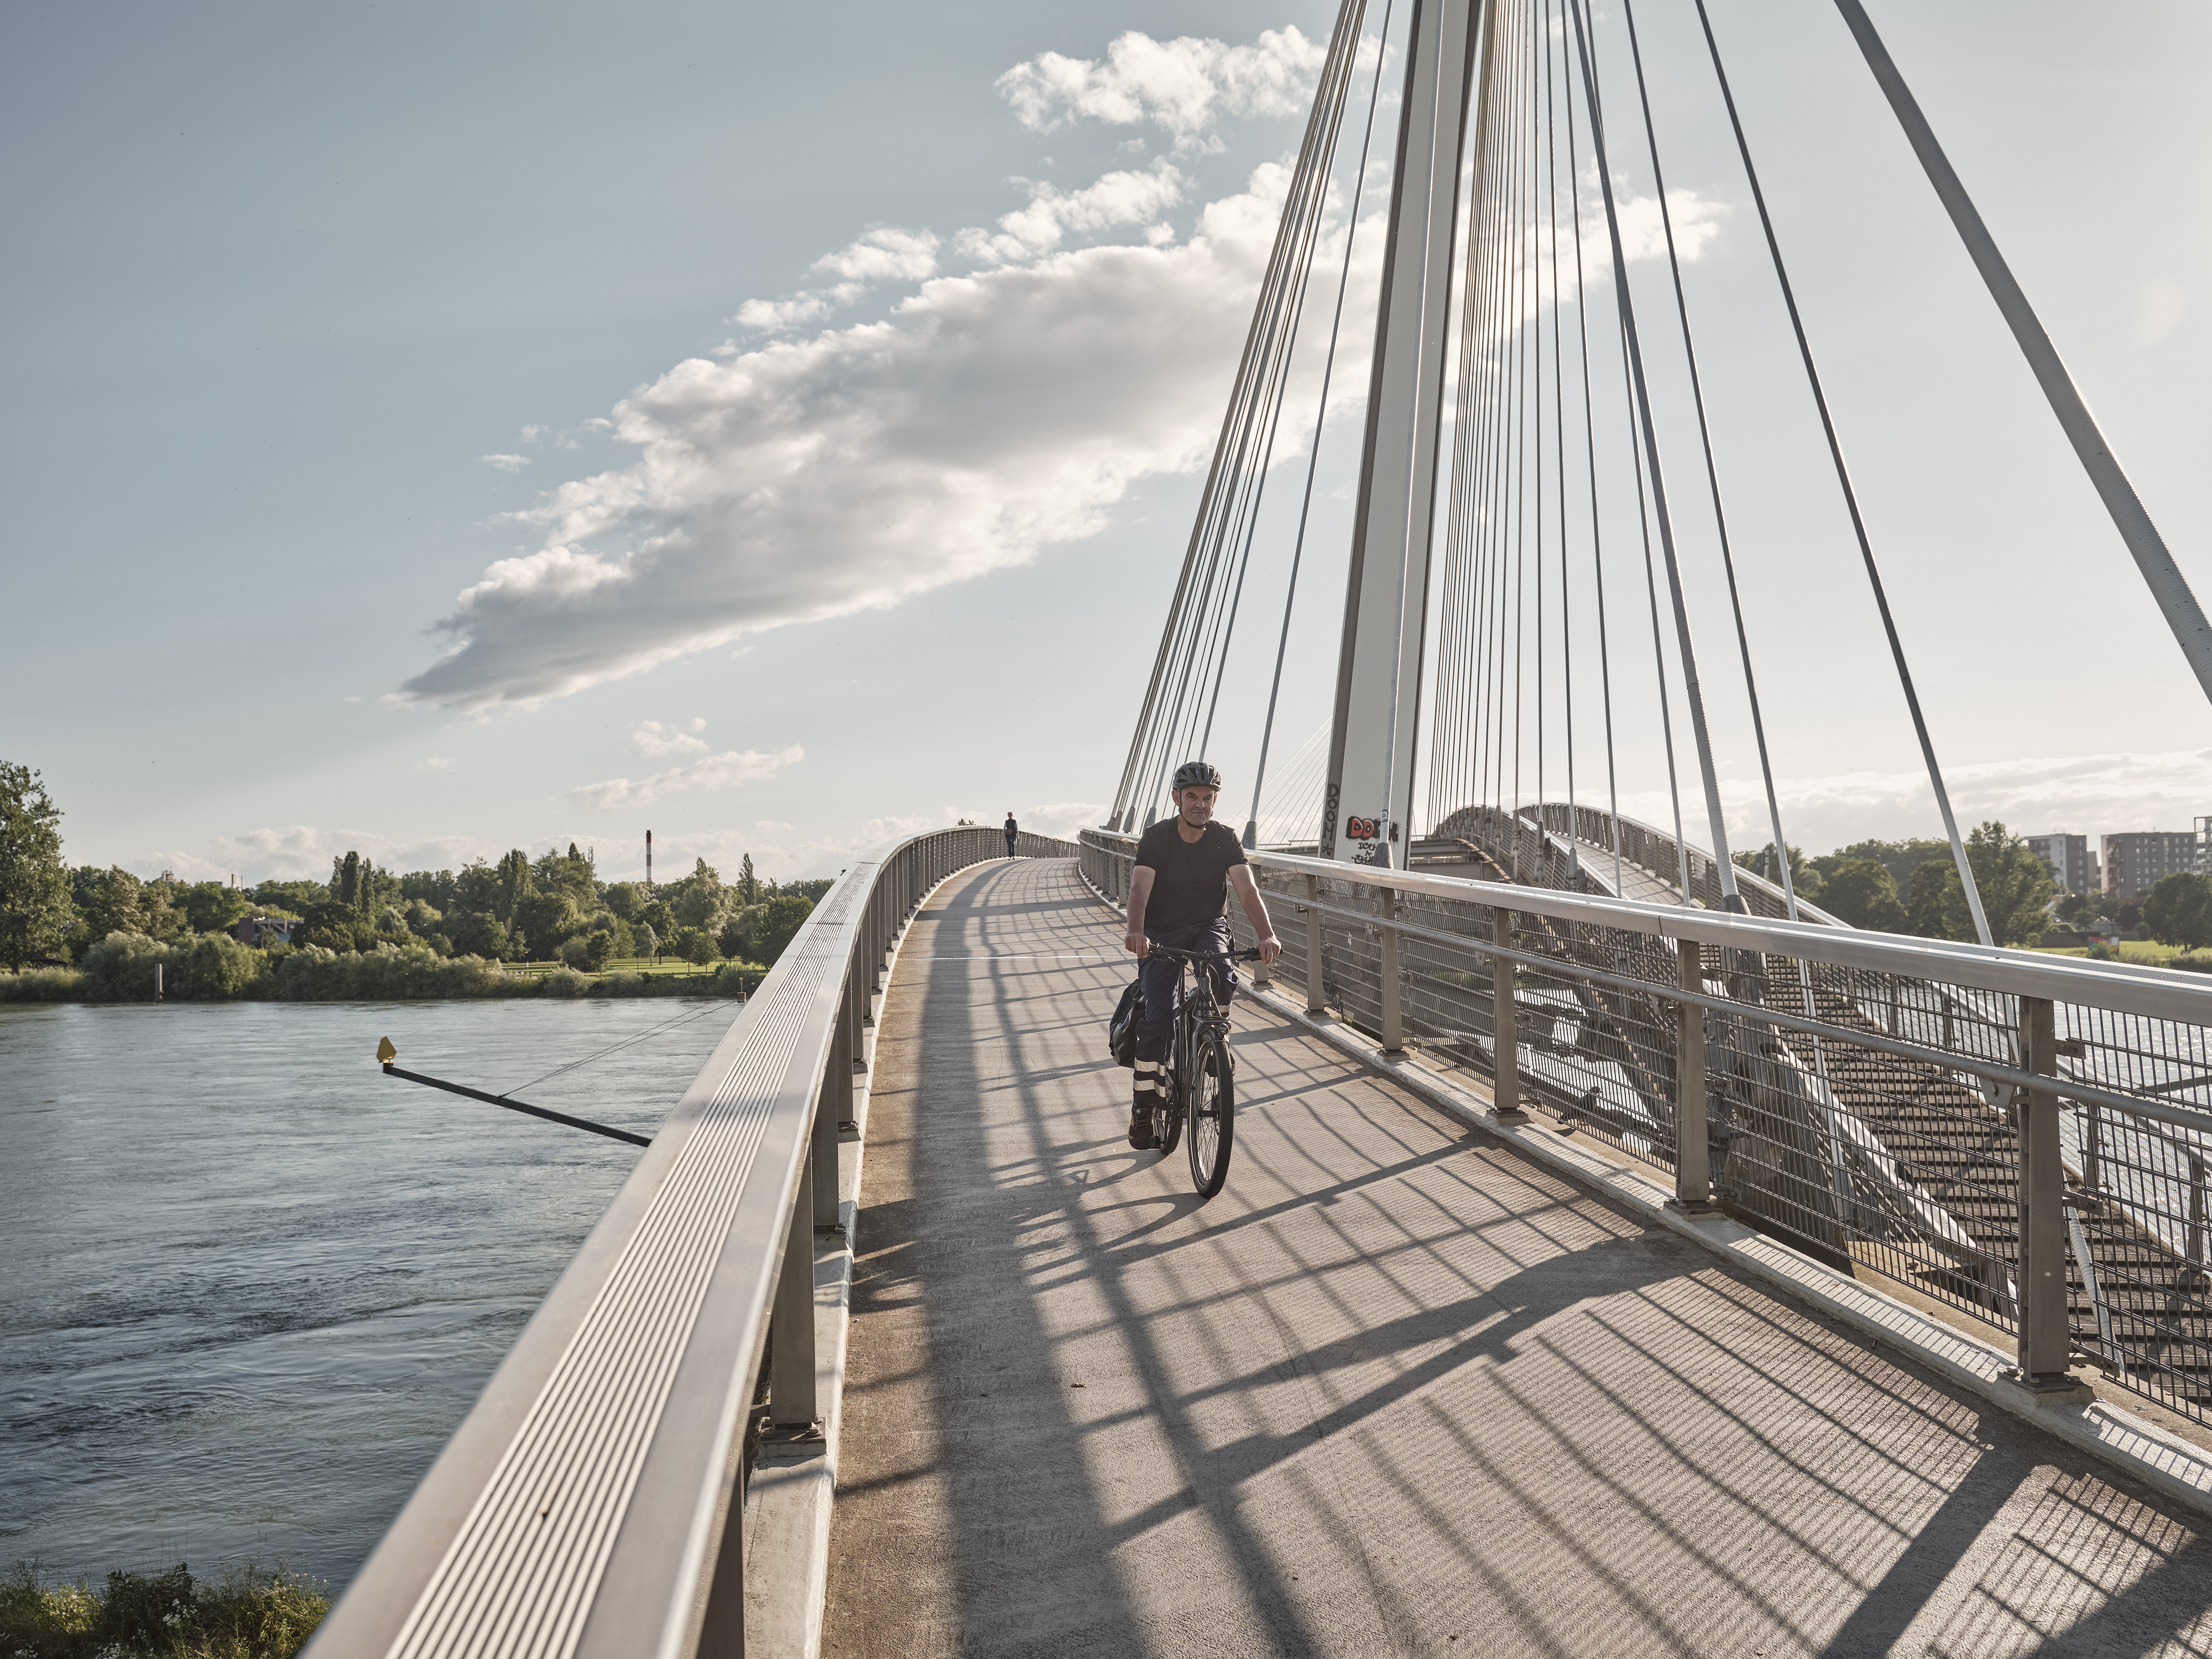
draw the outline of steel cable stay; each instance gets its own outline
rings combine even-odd
[[[1598,629],[1614,897],[1622,896],[1623,872],[1606,596],[1595,446],[1595,430],[1589,373],[1588,319],[1579,203],[1580,187],[1571,75],[1562,66],[1570,88],[1566,103],[1571,210],[1574,235],[1578,349],[1587,467],[1589,479],[1593,582]],[[1550,35],[1550,0],[1547,0],[1547,37]],[[1566,43],[1562,33],[1560,44],[1563,57]]]
[[[1658,205],[1720,552],[1725,574],[1750,714],[1777,854],[1784,866],[1783,878],[1789,917],[1797,919],[1797,907],[1754,672],[1693,338],[1635,21],[1632,0],[1622,0],[1646,140],[1653,173],[1653,187]],[[1990,942],[1970,873],[1966,877],[1983,944]]]
[[[1301,294],[1334,154],[1334,138],[1364,19],[1364,0],[1346,0],[1338,18],[1261,291],[1170,613],[1136,732],[1115,811],[1116,823],[1133,819],[1140,795],[1148,811],[1200,680],[1200,665],[1226,596],[1224,571],[1234,568],[1235,529],[1250,507],[1256,446],[1272,424],[1270,402],[1279,398],[1297,295]]]
[[[1704,0],[1695,0],[1699,21],[1793,333],[1894,666],[1958,871],[1982,944],[1993,944],[1975,880],[1925,720],[1809,343]],[[1789,879],[1786,844],[1778,842],[1778,856]]]
[[[1243,524],[1236,583],[1219,627],[1218,651],[1209,650],[1212,681],[1206,721],[1193,752],[1202,755],[1210,751],[1212,727],[1217,713],[1245,580],[1249,571],[1267,480],[1272,470],[1274,447],[1322,225],[1336,147],[1364,25],[1364,0],[1360,0],[1360,15],[1354,20],[1353,48],[1333,105],[1329,129],[1315,179],[1314,209],[1306,228],[1302,252],[1296,262],[1296,292],[1288,305],[1289,323],[1271,391],[1267,437]],[[1340,317],[1343,285],[1340,281],[1336,313]],[[1353,227],[1347,223],[1347,260]],[[1333,367],[1334,340],[1333,329],[1329,360]],[[1326,413],[1326,380],[1323,387],[1322,419]],[[1377,49],[1378,78],[1383,54]],[[1319,434],[1317,422],[1315,443],[1316,455]],[[1373,114],[1370,99],[1370,136]]]
[[[1355,171],[1353,189],[1346,228],[1346,242],[1321,384],[1316,416],[1309,448],[1309,460],[1283,607],[1283,617],[1243,844],[1249,849],[1255,848],[1260,806],[1307,532],[1319,456],[1358,228],[1359,207],[1364,196],[1395,0],[1388,0],[1376,36],[1376,66],[1362,147]]]

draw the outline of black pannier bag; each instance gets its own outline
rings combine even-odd
[[[1139,1028],[1143,1018],[1145,1008],[1140,981],[1133,980],[1125,991],[1109,1023],[1109,1048],[1112,1058],[1120,1066],[1133,1068]]]

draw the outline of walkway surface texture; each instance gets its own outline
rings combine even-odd
[[[2131,1489],[2090,1459],[1737,1277],[1695,1243],[1653,1229],[1440,1115],[1255,1003],[1239,1004],[1237,1151],[1224,1192],[1198,1204],[1184,1163],[1125,1146],[1127,1074],[1105,1059],[1103,1024],[1130,972],[1117,925],[1064,862],[985,866],[940,889],[905,939],[877,1047],[824,1651],[842,1655],[1927,1655],[2212,1653],[2212,1526]]]

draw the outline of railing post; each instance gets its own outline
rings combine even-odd
[[[1676,1195],[1672,1206],[1684,1214],[1706,1214],[1715,1212],[1711,1193],[1704,1008],[1686,999],[1678,999],[1675,1071],[1675,1130]],[[1677,943],[1679,989],[1700,994],[1704,990],[1702,953],[1698,942],[1683,939]]]
[[[1306,1004],[1309,1013],[1318,1014],[1325,1010],[1325,997],[1323,979],[1322,917],[1317,908],[1320,897],[1320,877],[1308,873],[1304,878],[1307,902],[1305,927]]]
[[[2189,1156],[2190,1194],[2185,1255],[2189,1266],[2187,1281],[2190,1291],[2201,1294],[2206,1287],[2207,1172],[2203,1157],[2193,1153]]]
[[[814,1304],[812,1160],[811,1152],[794,1195],[771,1316],[770,1411],[774,1433],[782,1440],[804,1440],[819,1434]]]
[[[1403,1027],[1400,969],[1401,941],[1395,925],[1398,911],[1397,896],[1394,889],[1376,889],[1380,928],[1381,1032],[1383,1052],[1396,1054],[1403,1050]]]
[[[1501,953],[1492,955],[1493,1032],[1493,1117],[1499,1122],[1517,1123],[1530,1121],[1521,1105],[1518,1072],[1517,1002],[1514,964]],[[1512,913],[1502,907],[1492,906],[1493,940],[1500,947],[1510,950],[1513,944]]]
[[[2058,1098],[2054,1091],[2039,1089],[2025,1091],[2020,1115],[2019,1381],[2039,1393],[2075,1390],[2078,1386],[2066,1371],[2069,1352],[2064,1199]],[[2021,1051],[2027,1069],[2048,1077],[2056,1071],[2055,1006],[2047,998],[2021,997],[2020,1006]]]

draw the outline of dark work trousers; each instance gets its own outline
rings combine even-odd
[[[1135,1058],[1141,1062],[1164,1060],[1168,1055],[1184,985],[1185,964],[1148,955],[1138,966],[1146,1011],[1139,1031]],[[1227,953],[1234,948],[1226,915],[1161,933],[1147,929],[1146,936],[1152,943],[1182,951]],[[1217,1002],[1225,1007],[1233,991],[1233,969],[1225,959],[1212,964]]]
[[[1016,836],[1009,834],[1006,836],[1006,857],[1010,859],[1015,857]]]

